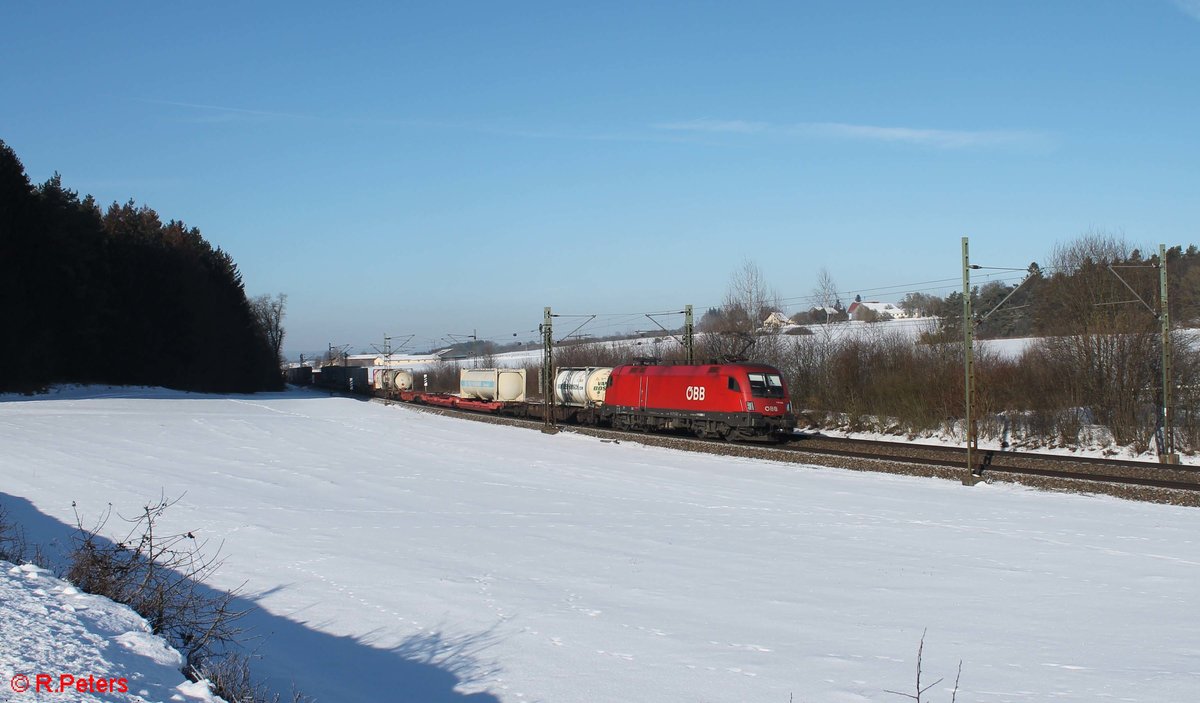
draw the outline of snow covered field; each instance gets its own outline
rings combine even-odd
[[[959,660],[963,660],[959,701],[1191,701],[1200,693],[1200,510],[996,486],[965,487],[949,482],[701,456],[562,433],[554,436],[305,392],[223,397],[150,390],[95,389],[0,401],[0,502],[35,539],[63,541],[73,523],[72,500],[91,518],[110,504],[127,515],[163,495],[184,498],[166,515],[164,529],[187,529],[224,546],[226,561],[213,586],[243,589],[259,610],[249,620],[259,635],[260,670],[285,694],[292,684],[323,701],[677,702],[903,700],[886,689],[911,693],[918,644],[925,629],[925,682],[947,677],[926,696],[948,702]],[[0,647],[9,656],[17,645],[7,637]]]

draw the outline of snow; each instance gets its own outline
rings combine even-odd
[[[164,495],[183,498],[164,518],[164,530],[186,529],[223,546],[224,564],[211,585],[228,590],[245,584],[239,605],[254,605],[256,668],[281,693],[294,687],[323,701],[645,701],[858,701],[899,699],[887,690],[910,692],[923,631],[925,682],[947,677],[926,696],[948,701],[958,663],[963,661],[959,701],[1186,701],[1200,692],[1200,612],[1194,607],[1200,573],[1200,510],[984,484],[969,489],[952,482],[699,455],[563,433],[552,435],[308,392],[240,396],[195,395],[157,389],[82,389],[0,402],[0,503],[37,541],[62,543],[73,524],[72,501],[89,517],[111,504],[126,515]],[[0,656],[15,657],[13,638],[5,637]]]
[[[915,343],[922,334],[936,331],[939,319],[931,317],[914,317],[912,318],[898,318],[871,322],[852,320],[824,324],[792,325],[785,329],[802,327],[823,340],[840,341],[887,338],[909,339]]]
[[[222,699],[211,694],[207,681],[188,682],[181,673],[182,656],[160,638],[151,634],[146,621],[127,607],[98,596],[80,593],[71,584],[52,577],[48,571],[28,564],[19,566],[0,560],[0,676],[4,687],[0,692],[0,700],[67,701],[75,703],[81,700],[189,702],[222,703]],[[86,695],[72,682],[86,680]],[[26,681],[29,690],[21,690]]]
[[[1141,451],[1131,445],[1120,445],[1115,442],[1109,429],[1101,425],[1083,425],[1079,432],[1079,443],[1073,446],[1023,446],[1018,443],[1010,443],[1006,447],[999,437],[980,437],[978,441],[979,448],[986,451],[1011,451],[1069,457],[1110,459],[1126,461],[1139,461],[1149,464],[1156,464],[1161,462],[1154,447]],[[867,430],[848,430],[837,428],[805,429],[796,430],[796,434],[803,436],[819,436],[890,442],[907,442],[918,445],[946,447],[964,447],[963,423],[959,420],[949,429],[928,432],[920,435],[896,434]],[[1178,464],[1200,466],[1200,454],[1180,454]],[[879,420],[868,416],[867,420]]]

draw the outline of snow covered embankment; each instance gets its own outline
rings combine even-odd
[[[146,621],[128,607],[99,596],[82,593],[70,584],[51,576],[47,570],[31,565],[18,566],[0,560],[0,677],[0,701],[78,701],[152,702],[201,701],[211,703],[223,703],[222,699],[211,694],[207,682],[188,682],[180,671],[182,656],[159,637],[151,633]]]

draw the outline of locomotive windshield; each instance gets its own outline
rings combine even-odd
[[[748,378],[752,397],[769,398],[784,398],[785,394],[782,380],[780,376],[776,374],[760,373],[749,373]]]

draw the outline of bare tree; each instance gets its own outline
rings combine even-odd
[[[721,307],[717,314],[704,325],[709,333],[705,339],[708,355],[717,358],[727,358],[742,357],[765,334],[762,329],[763,322],[771,313],[781,308],[781,298],[778,292],[767,284],[765,277],[757,264],[748,260],[733,273]]]
[[[1076,273],[1092,264],[1108,263],[1127,260],[1131,253],[1131,247],[1124,237],[1097,230],[1092,230],[1069,242],[1055,244],[1049,260],[1052,268],[1064,273]]]
[[[1061,370],[1047,381],[1046,391],[1053,394],[1060,409],[1087,408],[1092,421],[1109,426],[1119,443],[1146,443],[1154,427],[1153,390],[1160,375],[1157,321],[1151,309],[1157,294],[1157,272],[1122,237],[1094,231],[1055,248],[1050,259],[1052,272],[1035,301],[1038,329],[1044,336],[1033,348],[1041,364]]]
[[[266,337],[278,361],[282,363],[282,345],[285,334],[283,323],[285,315],[287,295],[280,293],[273,297],[264,294],[251,299],[251,305],[255,318],[260,328]]]
[[[840,293],[834,280],[826,267],[821,267],[818,273],[817,283],[812,292],[813,299],[816,306],[822,308],[825,315],[824,321],[828,321],[830,316],[828,311],[837,307],[840,303]]]
[[[747,260],[732,276],[722,305],[726,310],[739,312],[752,325],[750,331],[757,329],[768,315],[781,307],[781,298],[777,290],[769,286],[759,266],[754,262]]]
[[[1139,331],[1148,326],[1153,329],[1152,319],[1141,305],[1128,303],[1136,297],[1152,302],[1157,294],[1157,277],[1148,265],[1141,270],[1128,267],[1149,263],[1142,260],[1139,253],[1121,237],[1093,230],[1068,243],[1056,245],[1050,257],[1051,274],[1046,280],[1043,293],[1035,301],[1039,331],[1043,334],[1106,334]]]
[[[947,305],[946,300],[935,295],[921,292],[908,292],[898,305],[909,317],[940,317],[944,315]]]

